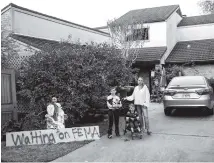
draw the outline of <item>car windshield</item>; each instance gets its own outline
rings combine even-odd
[[[177,77],[173,79],[172,80],[169,85],[170,86],[191,86],[202,85],[206,85],[205,81],[203,77]]]

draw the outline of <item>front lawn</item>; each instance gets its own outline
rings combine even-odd
[[[2,142],[1,145],[1,161],[4,162],[47,162],[52,161],[69,153],[91,142],[92,141],[84,141],[82,142],[75,142],[63,143],[47,145],[38,145],[14,147],[6,147],[6,142]],[[85,124],[82,126],[92,126],[99,125],[100,133],[101,137],[107,133],[107,127],[108,121],[102,121],[104,122],[95,123]]]

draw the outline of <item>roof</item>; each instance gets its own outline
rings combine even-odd
[[[138,55],[139,54],[136,60],[138,63],[138,61],[142,62],[155,61],[160,61],[160,60],[165,52],[166,52],[167,48],[167,47],[163,46],[165,47],[157,47],[139,48],[137,51]],[[60,42],[55,41],[51,40],[44,39],[27,36],[15,34],[12,35],[13,38],[26,44],[36,48],[39,49],[44,50],[42,49],[47,49],[47,47],[56,47],[61,44],[60,43]]]
[[[188,17],[183,17],[183,18],[179,24],[178,23],[178,27],[183,26],[189,26],[194,25],[207,24],[214,23],[214,14],[211,14],[207,15],[196,16]]]
[[[169,6],[165,6],[149,8],[134,10],[132,10],[125,14],[116,20],[119,22],[127,22],[127,21],[131,23],[136,22],[150,23],[157,22],[161,22],[167,20],[174,11],[179,8],[179,5],[171,5]],[[133,22],[130,22],[131,21]]]
[[[61,44],[60,43],[60,42],[55,41],[51,40],[44,39],[27,36],[15,34],[12,35],[13,38],[26,44],[41,50],[48,47],[56,47]],[[139,54],[136,60],[137,61],[156,61],[160,61],[161,58],[167,49],[167,47],[163,46],[165,47],[153,47],[143,48],[139,48],[139,50],[137,50],[138,55]]]
[[[10,6],[13,7],[26,11],[37,14],[42,16],[49,17],[49,18],[65,22],[66,23],[67,23],[77,26],[84,28],[100,33],[107,35],[108,35],[110,34],[96,29],[95,29],[85,26],[81,25],[65,20],[55,17],[48,15],[32,10],[22,7],[12,3],[10,3],[10,4],[4,7],[1,11],[2,11],[8,7]]]
[[[165,52],[166,52],[167,48],[168,47],[162,46],[164,47],[155,47],[141,48],[137,51],[139,55],[138,56],[136,60],[137,61],[160,61]]]
[[[45,47],[50,46],[48,47],[52,46],[50,47],[56,46],[60,44],[60,42],[51,40],[44,39],[38,38],[27,36],[15,34],[13,34],[12,37],[13,38],[26,44],[41,50]]]
[[[109,27],[107,26],[103,26],[94,28],[95,29],[105,29]]]
[[[184,63],[193,61],[196,62],[201,62],[214,61],[214,39],[208,39],[206,40],[187,41],[182,42],[178,42],[173,49],[166,60],[166,63]]]

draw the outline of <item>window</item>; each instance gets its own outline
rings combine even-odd
[[[200,77],[196,77],[190,76],[188,77],[179,77],[172,79],[172,80],[169,85],[172,86],[182,86],[197,85],[204,85],[206,84],[204,78]]]
[[[132,34],[130,34],[126,37],[126,41],[130,41],[145,40],[149,40],[149,28],[143,28],[139,29],[134,29]]]

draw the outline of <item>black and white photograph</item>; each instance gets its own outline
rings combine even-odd
[[[214,0],[60,0],[1,0],[1,143],[1,162],[214,162]]]

